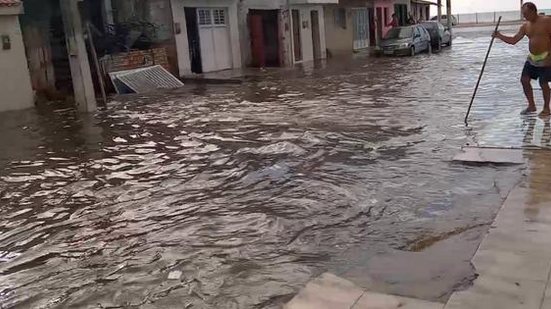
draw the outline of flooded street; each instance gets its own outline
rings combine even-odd
[[[455,45],[439,54],[402,58],[361,58],[290,70],[269,70],[260,76],[250,76],[242,85],[188,86],[183,90],[155,95],[118,98],[108,109],[92,116],[78,115],[72,110],[49,108],[0,115],[0,308],[278,308],[293,297],[310,278],[329,270],[372,289],[433,300],[445,300],[454,289],[467,285],[473,274],[469,261],[509,190],[522,176],[521,166],[466,166],[450,162],[464,143],[489,144],[492,136],[482,133],[498,116],[519,111],[525,102],[518,79],[527,53],[526,42],[514,48],[497,42],[472,115],[472,127],[465,128],[463,120],[489,41],[489,28],[457,29]]]

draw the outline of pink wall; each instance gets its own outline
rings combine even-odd
[[[392,14],[394,14],[394,0],[374,0],[375,15],[377,11],[377,7],[382,9],[383,18],[382,22],[383,26],[383,37],[387,33],[390,28],[385,26],[385,22],[384,15],[385,10],[383,9],[387,8],[388,14],[386,19],[389,23],[390,22],[392,18]]]

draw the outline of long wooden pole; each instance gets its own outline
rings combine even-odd
[[[437,20],[440,24],[441,21],[442,13],[442,0],[438,0],[437,3]]]
[[[100,67],[96,49],[94,43],[93,36],[89,22],[87,22],[86,27],[87,25],[88,38],[90,46],[90,49],[92,56],[94,64],[96,70],[102,96],[104,106],[108,105],[107,104],[107,97],[105,87],[103,72]]]
[[[465,119],[465,124],[468,125],[468,118],[476,96],[481,80],[483,76],[488,59],[492,49],[495,38],[493,35],[486,55],[479,77],[473,94],[466,116]],[[500,16],[497,23],[495,28],[495,32],[497,32],[499,28],[502,18],[502,16]]]
[[[446,2],[447,18],[447,26],[449,30],[450,34],[450,41],[449,45],[451,46],[453,41],[453,25],[454,27],[453,21],[451,0],[447,0]]]

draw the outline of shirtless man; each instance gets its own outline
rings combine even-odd
[[[527,22],[522,25],[518,33],[513,37],[506,36],[497,31],[492,35],[509,44],[515,45],[527,35],[529,39],[529,47],[530,53],[523,70],[521,80],[528,103],[528,108],[523,111],[522,114],[535,113],[537,109],[534,99],[533,89],[531,85],[531,80],[539,80],[543,92],[544,102],[544,108],[539,116],[546,117],[551,115],[550,105],[551,95],[551,90],[549,84],[551,81],[551,17],[542,16],[538,15],[538,10],[534,3],[528,2],[523,5],[522,10],[523,15]]]

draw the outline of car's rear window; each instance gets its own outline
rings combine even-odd
[[[386,39],[403,39],[412,37],[413,31],[413,27],[400,27],[396,28],[391,28],[387,34]]]
[[[435,29],[437,28],[437,24],[435,23],[422,23],[422,26],[426,28],[427,29]]]

